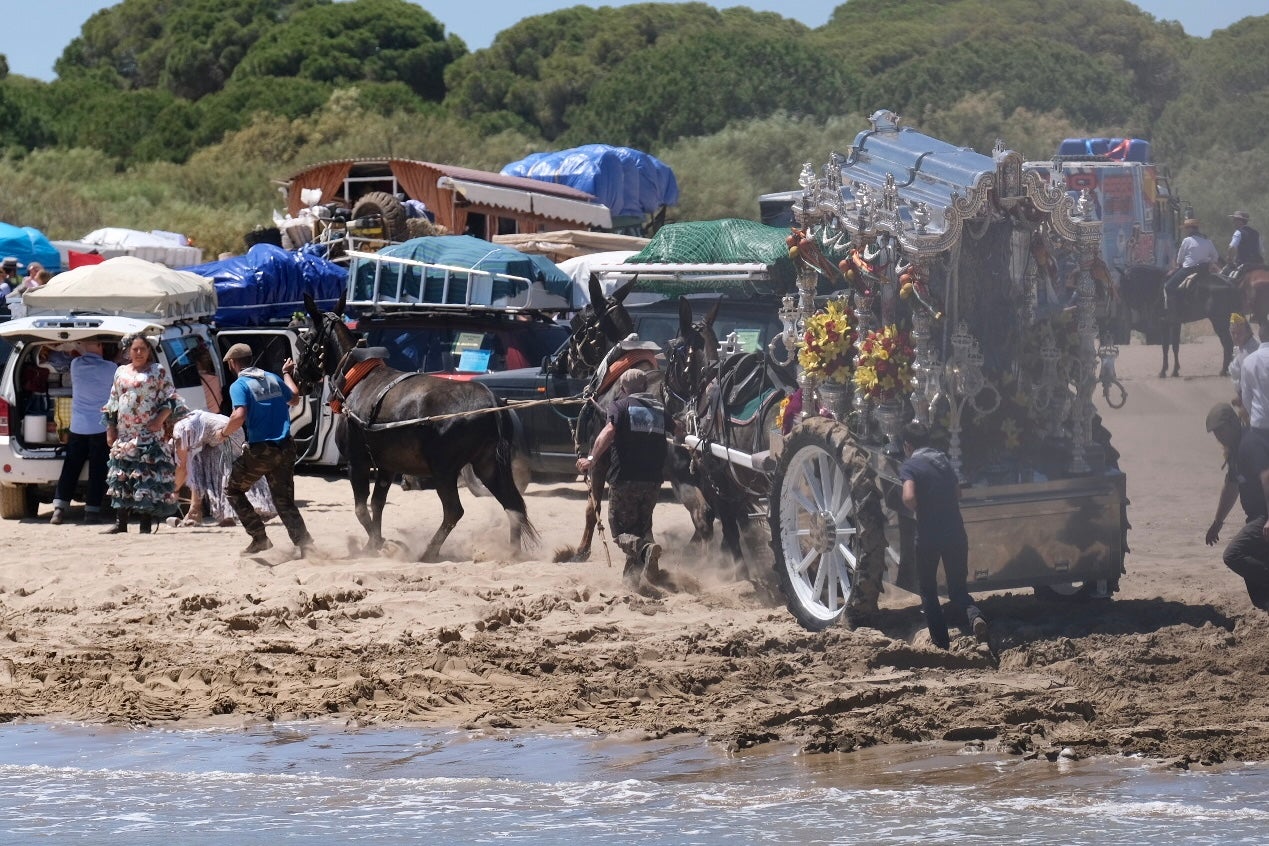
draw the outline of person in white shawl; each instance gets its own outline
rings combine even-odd
[[[235,514],[226,497],[225,486],[234,461],[242,451],[244,436],[242,429],[236,432],[227,441],[218,442],[215,436],[228,424],[229,417],[204,410],[192,410],[174,424],[172,437],[177,463],[176,486],[188,485],[191,495],[191,508],[181,526],[200,526],[204,519],[203,501],[205,496],[211,518],[221,527],[236,526]],[[246,494],[264,520],[276,516],[276,511],[265,479],[260,479]]]

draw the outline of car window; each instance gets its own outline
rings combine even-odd
[[[527,321],[522,324],[511,323],[504,327],[486,331],[468,329],[373,327],[366,332],[367,345],[387,348],[389,365],[400,370],[430,372],[458,370],[464,353],[488,352],[487,370],[497,372],[508,369],[537,366],[567,340],[568,328],[558,325]],[[482,362],[484,357],[469,355],[467,364]]]
[[[739,316],[728,316],[725,305],[714,324],[716,335],[721,343],[732,331],[737,333],[743,351],[750,352],[763,348],[780,328],[774,321],[774,310],[772,322],[750,314]],[[647,314],[635,316],[637,333],[641,339],[654,341],[664,349],[672,339],[678,336],[678,317],[660,314]]]
[[[201,373],[198,362],[202,359],[205,368],[209,368],[208,372],[213,372],[206,349],[201,340],[195,336],[183,336],[161,340],[161,346],[169,366],[170,375],[175,387],[179,389],[201,386]]]

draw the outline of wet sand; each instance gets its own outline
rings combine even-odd
[[[1265,758],[1269,750],[1269,616],[1251,607],[1241,582],[1202,541],[1223,479],[1218,445],[1202,426],[1208,407],[1232,393],[1219,368],[1219,345],[1209,336],[1183,346],[1184,379],[1157,379],[1158,347],[1123,346],[1118,370],[1130,394],[1124,410],[1101,410],[1128,475],[1131,555],[1116,598],[1079,604],[1044,602],[1025,590],[984,596],[1000,664],[964,636],[946,653],[929,645],[915,596],[887,587],[879,629],[803,631],[767,586],[740,579],[715,551],[691,547],[688,514],[671,500],[658,506],[654,523],[678,589],[657,600],[631,594],[621,586],[621,552],[598,544],[586,564],[552,564],[553,550],[578,540],[585,500],[581,484],[530,486],[527,499],[543,543],[527,555],[512,554],[504,516],[493,501],[463,494],[467,515],[444,548],[444,563],[415,563],[440,517],[433,492],[392,490],[384,519],[394,548],[382,556],[363,555],[346,479],[303,474],[296,489],[321,555],[296,560],[277,521],[268,526],[277,548],[261,556],[241,557],[247,538],[239,528],[162,529],[152,536],[102,536],[100,526],[48,525],[48,505],[36,520],[0,522],[0,540],[8,550],[0,569],[0,709],[4,719],[68,719],[154,725],[322,717],[362,724],[420,724],[485,728],[569,726],[650,736],[697,732],[730,747],[788,740],[807,750],[852,750],[885,744],[947,739],[1026,756],[1137,753],[1186,764]],[[1222,539],[1237,531],[1237,509]]]

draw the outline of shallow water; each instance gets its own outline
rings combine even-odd
[[[686,844],[755,843],[802,844],[1003,843],[1017,844],[1264,843],[1269,825],[1269,767],[1260,764],[1181,773],[1151,762],[1111,759],[1051,763],[931,746],[880,748],[847,755],[800,755],[790,747],[776,746],[729,754],[694,737],[647,741],[574,733],[491,736],[404,728],[347,730],[307,723],[264,726],[245,730],[134,730],[59,724],[0,726],[0,843],[106,842],[123,844],[406,843],[663,843]]]

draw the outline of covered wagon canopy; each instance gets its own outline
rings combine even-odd
[[[959,244],[968,222],[1010,214],[1046,219],[1058,237],[1073,244],[1099,240],[1101,226],[1095,221],[1077,219],[1074,201],[1066,193],[1064,185],[1055,186],[1035,172],[1023,169],[1023,156],[998,144],[990,157],[898,125],[896,114],[882,109],[870,118],[874,128],[860,132],[845,157],[834,152],[826,169],[827,183],[817,180],[808,163],[799,179],[804,194],[794,205],[794,213],[831,214],[853,236],[869,239],[885,235],[895,238],[903,251],[915,257],[937,255]]]
[[[465,232],[468,212],[515,219],[520,232],[574,228],[580,225],[611,229],[612,212],[592,195],[568,186],[545,183],[537,180],[436,163],[398,158],[361,158],[322,162],[300,171],[283,180],[289,214],[296,217],[307,205],[301,192],[319,189],[321,202],[342,201],[351,207],[361,195],[373,190],[400,193],[426,204],[437,217],[436,221],[457,234]]]
[[[174,270],[159,264],[130,256],[120,256],[92,265],[83,266],[57,275],[46,285],[25,294],[23,300],[29,315],[79,313],[170,320],[211,318],[216,313],[217,297],[211,280],[190,272]]]

